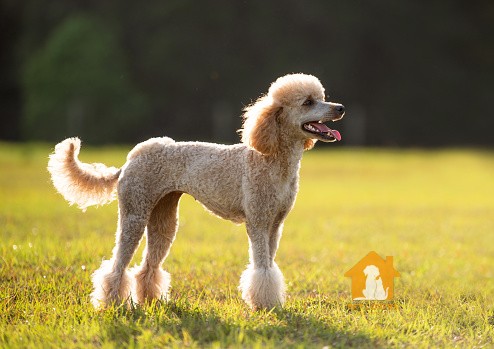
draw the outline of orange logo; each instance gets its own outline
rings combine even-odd
[[[394,278],[400,276],[399,272],[393,268],[393,256],[386,256],[385,260],[380,257],[376,252],[371,251],[354,266],[343,275],[352,279],[352,300],[392,300],[394,293]]]

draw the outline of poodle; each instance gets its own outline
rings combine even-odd
[[[167,137],[150,139],[134,147],[127,156],[127,161],[120,169],[98,164],[86,164],[79,161],[80,142],[79,138],[69,138],[56,145],[54,153],[50,155],[48,167],[54,186],[71,205],[76,204],[83,210],[92,205],[102,205],[118,198],[118,219],[115,248],[111,259],[103,261],[100,268],[92,275],[94,289],[91,295],[92,304],[98,309],[113,304],[128,304],[132,301],[140,304],[153,299],[162,298],[166,300],[170,285],[170,275],[161,268],[175,238],[178,225],[178,204],[183,193],[191,195],[213,214],[238,224],[245,223],[248,237],[250,262],[241,276],[239,288],[246,303],[253,309],[268,309],[283,305],[285,298],[285,285],[283,276],[275,260],[285,218],[293,206],[298,189],[300,162],[304,151],[312,148],[317,140],[330,142],[342,140],[340,133],[324,124],[341,119],[345,112],[343,105],[325,101],[324,88],[316,77],[304,74],[291,74],[278,78],[270,87],[268,93],[243,110],[243,128],[239,132],[242,142],[234,145],[226,145],[198,142],[177,142]],[[141,265],[131,270],[127,269],[145,231],[147,243]]]

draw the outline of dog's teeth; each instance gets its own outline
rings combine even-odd
[[[311,124],[309,123],[305,124],[304,123],[304,128],[309,131],[316,133],[320,132],[319,131],[318,129]]]

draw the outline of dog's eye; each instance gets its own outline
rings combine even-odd
[[[305,106],[309,106],[313,105],[313,100],[309,98],[305,100],[302,105]]]

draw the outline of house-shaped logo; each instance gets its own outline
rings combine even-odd
[[[387,256],[385,260],[380,257],[376,252],[372,251],[363,258],[354,266],[343,275],[352,279],[352,300],[392,300],[394,293],[394,278],[400,276],[399,272],[393,268],[393,256]]]

